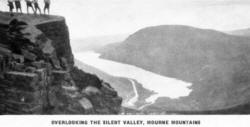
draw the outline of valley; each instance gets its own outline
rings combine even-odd
[[[141,109],[141,108],[153,103],[160,97],[168,97],[178,99],[179,97],[186,96],[192,91],[186,87],[191,86],[191,84],[175,79],[164,77],[150,72],[137,67],[116,62],[103,59],[100,59],[98,54],[92,51],[88,52],[76,53],[75,54],[76,59],[89,66],[91,66],[112,76],[116,77],[120,77],[127,78],[129,82],[125,84],[128,90],[121,88],[117,84],[113,86],[124,99],[125,104],[123,105],[137,109]],[[107,77],[101,76],[100,72],[95,72],[95,74],[100,74],[97,76],[103,77],[107,80]],[[139,87],[138,82],[143,87]],[[76,65],[81,68],[80,64]],[[88,73],[88,69],[83,69],[86,70]],[[108,82],[111,84],[112,86],[112,82]],[[129,89],[128,85],[131,85]],[[124,88],[124,83],[123,86]],[[145,91],[146,88],[146,93]]]
[[[202,29],[193,27],[177,25],[162,25],[164,26],[147,27],[136,32],[123,41],[109,44],[105,43],[104,47],[100,47],[75,53],[76,57],[84,67],[83,69],[99,76],[105,81],[110,83],[118,92],[123,99],[123,106],[128,108],[124,109],[131,113],[139,111],[144,113],[167,114],[196,114],[211,113],[213,114],[220,113],[224,114],[228,112],[235,113],[239,112],[247,113],[243,110],[248,106],[249,88],[250,57],[246,56],[250,51],[250,47],[248,33],[248,29],[226,33],[209,29]]]

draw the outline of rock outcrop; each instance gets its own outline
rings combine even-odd
[[[97,76],[86,73],[74,66],[74,60],[70,45],[68,29],[65,22],[65,19],[61,17],[49,17],[49,19],[42,17],[36,17],[33,19],[28,16],[23,15],[12,18],[9,18],[8,22],[0,22],[0,103],[0,114],[119,114],[122,100],[118,95],[116,91],[106,83],[98,78]]]

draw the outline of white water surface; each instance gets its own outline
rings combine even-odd
[[[112,76],[123,77],[136,80],[143,85],[143,87],[149,90],[156,92],[156,94],[154,94],[150,97],[145,100],[149,103],[154,103],[158,97],[168,97],[172,99],[179,99],[177,98],[188,96],[192,90],[188,88],[193,84],[176,79],[163,76],[143,69],[132,65],[117,62],[100,58],[100,54],[97,53],[92,51],[86,51],[88,52],[74,53],[75,58],[88,65],[92,66],[105,72]]]

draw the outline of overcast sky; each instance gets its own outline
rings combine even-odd
[[[72,38],[83,38],[91,36],[109,35],[127,33],[133,33],[143,27],[167,24],[175,24],[188,25],[203,28],[208,28],[226,31],[229,30],[245,28],[250,27],[250,0],[51,0],[52,4],[51,7],[52,13],[65,16],[67,20]],[[40,0],[41,3],[44,0]]]

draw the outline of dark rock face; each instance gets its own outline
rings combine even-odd
[[[229,35],[218,31],[201,29],[185,26],[166,26],[168,25],[145,28],[132,35],[123,42],[107,46],[100,51],[104,58],[131,64],[145,69],[165,76],[175,78],[193,83],[192,90],[190,96],[174,100],[167,98],[159,98],[154,105],[148,106],[147,111],[151,109],[154,111],[205,111],[227,109],[241,104],[245,104],[249,103],[249,87],[250,57],[246,54],[250,54],[250,46],[248,37]]]
[[[82,94],[86,95],[85,97],[91,101],[94,108],[93,112],[97,114],[107,114],[111,113],[112,114],[116,114],[120,112],[121,102],[122,104],[122,98],[118,96],[117,92],[106,83],[100,80],[100,79],[93,75],[88,74],[82,71],[77,68],[73,68],[70,73],[71,73],[72,79],[73,79],[80,90]]]
[[[4,79],[1,79],[1,104],[3,108],[1,108],[1,114],[23,114],[36,113],[41,112],[41,111],[43,107],[42,102],[45,100],[42,100],[45,94],[40,93],[42,87],[36,84],[37,81],[38,83],[38,77],[37,75],[32,73],[12,72],[7,72]]]
[[[10,21],[10,23],[6,25],[0,25],[1,36],[0,47],[0,114],[119,114],[122,100],[112,88],[104,84],[106,84],[97,77],[84,72],[74,67],[73,57],[69,41],[68,31],[64,19],[56,21],[41,23],[38,26],[29,24],[29,22],[21,20],[17,18]],[[89,90],[91,94],[84,92]]]
[[[53,47],[55,48],[57,55],[58,58],[60,58],[62,57],[67,59],[70,66],[72,68],[74,64],[74,59],[71,48],[70,43],[68,29],[67,25],[66,27],[65,19],[64,19],[60,21],[48,22],[40,24],[37,25],[37,28],[43,32],[46,36],[46,37],[50,38],[53,42]]]

